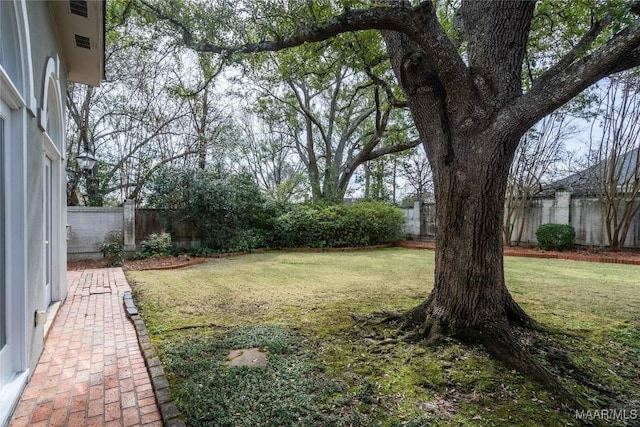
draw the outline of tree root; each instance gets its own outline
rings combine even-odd
[[[366,323],[379,325],[384,324],[398,328],[402,340],[432,346],[438,345],[448,338],[468,345],[484,347],[491,357],[539,383],[554,394],[566,408],[578,409],[583,406],[559,379],[556,375],[544,366],[541,361],[528,351],[527,347],[538,347],[543,343],[534,338],[535,333],[551,334],[555,333],[530,317],[514,303],[517,308],[509,312],[506,320],[471,328],[457,328],[453,330],[429,317],[426,302],[406,312],[395,313],[387,312],[377,312],[368,317]],[[549,363],[553,365],[562,365],[558,372],[564,375],[570,372],[576,372],[571,377],[578,383],[591,388],[606,395],[611,395],[608,391],[602,389],[585,378],[577,378],[575,374],[585,373],[574,365],[562,350],[554,347]]]

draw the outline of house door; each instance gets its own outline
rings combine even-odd
[[[49,306],[52,300],[52,276],[53,270],[52,259],[53,257],[52,226],[52,160],[47,156],[45,156],[43,185],[44,185],[43,209],[44,215],[44,235],[45,257],[45,290],[44,294],[45,300],[45,307]]]
[[[9,337],[10,331],[8,327],[9,319],[8,313],[9,309],[8,287],[6,273],[6,257],[7,253],[6,246],[6,187],[7,183],[5,161],[6,161],[5,150],[9,133],[8,124],[8,109],[4,104],[0,102],[0,393],[2,390],[3,386],[7,384],[11,378],[12,374],[12,350]]]

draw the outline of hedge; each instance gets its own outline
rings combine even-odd
[[[292,207],[290,211],[276,219],[274,225],[274,239],[273,246],[282,247],[355,247],[382,244],[393,242],[402,238],[405,218],[401,209],[387,203],[367,201],[353,204],[333,205],[297,205]]]

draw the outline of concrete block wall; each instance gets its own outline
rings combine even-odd
[[[548,223],[570,224],[576,229],[576,244],[587,246],[608,246],[604,209],[600,199],[593,197],[574,197],[569,191],[558,192],[551,198],[540,198],[531,200],[525,212],[521,243],[535,245],[537,241],[534,233],[540,225]],[[419,215],[422,211],[422,223],[435,223],[435,210],[417,206],[404,209],[407,220],[405,231],[416,238],[427,238],[432,237],[426,235],[424,227],[421,232],[415,234],[419,228],[415,225],[420,223]],[[635,215],[625,241],[625,248],[640,248],[640,212]],[[517,218],[514,222],[514,229],[513,238],[516,239],[522,218]],[[426,216],[433,216],[433,218],[423,218]]]
[[[124,209],[120,207],[67,207],[67,260],[71,261],[83,259],[97,259],[103,256],[99,251],[100,247],[108,233],[113,230],[123,230],[124,224]]]
[[[576,243],[581,245],[604,246],[608,245],[608,241],[604,216],[604,210],[601,202],[596,198],[580,198],[571,201],[571,223],[576,231]]]
[[[421,236],[420,223],[421,219],[421,215],[420,202],[416,200],[413,207],[409,208],[404,208],[405,220],[404,231],[412,238],[419,239]]]

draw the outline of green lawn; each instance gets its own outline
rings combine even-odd
[[[179,270],[127,272],[140,310],[172,383],[172,393],[190,425],[239,426],[375,426],[467,425],[488,426],[579,425],[572,408],[563,407],[553,394],[492,360],[480,349],[464,347],[452,342],[433,349],[398,341],[395,329],[364,320],[369,313],[410,308],[426,298],[433,281],[433,252],[402,249],[329,253],[295,253],[269,252],[225,259],[213,259],[201,265]],[[554,355],[546,353],[547,348],[563,348],[578,371],[555,370],[564,383],[583,404],[583,409],[625,409],[632,417],[640,399],[640,267],[621,265],[506,257],[505,262],[507,284],[515,299],[533,316],[556,333],[535,335],[529,345],[539,359],[554,370]],[[269,355],[269,368],[226,368],[221,366],[229,348],[264,347]]]

